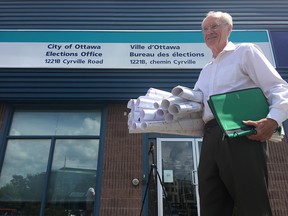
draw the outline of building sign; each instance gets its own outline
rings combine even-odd
[[[115,68],[119,69],[123,68],[156,69],[183,69],[202,68],[211,58],[211,52],[205,45],[201,31],[33,31],[8,31],[0,31],[0,67],[5,68]],[[245,42],[252,42],[258,44],[272,64],[275,66],[270,43],[267,31],[233,31],[229,39],[234,43]]]

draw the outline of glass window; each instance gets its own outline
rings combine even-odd
[[[97,166],[99,142],[98,140],[74,140],[57,140],[56,142],[52,166],[52,170],[50,179],[47,204],[46,213],[50,209],[56,210],[60,213],[64,214],[68,211],[72,215],[83,215],[88,209],[86,204],[89,200],[88,193],[89,187],[95,191],[95,186],[97,170]]]
[[[15,112],[9,134],[14,136],[21,135],[100,135],[100,112],[90,111],[32,111],[19,111]]]
[[[19,210],[19,206],[24,205],[26,202],[33,203],[33,209],[25,210],[26,215],[39,215],[40,211],[40,206],[43,190],[43,186],[45,178],[50,146],[50,140],[25,140],[13,139],[8,141],[0,181],[0,204],[1,208],[0,213],[5,213],[3,209],[9,209],[15,213],[21,211],[23,214],[22,210]]]
[[[34,110],[16,110],[13,116],[10,129],[7,138],[7,142],[0,180],[0,215],[87,215],[86,213],[93,211],[93,207],[96,187],[99,141],[100,132],[101,112],[97,110],[75,110],[71,111],[59,110],[48,111]],[[42,203],[43,198],[46,198],[47,203]]]

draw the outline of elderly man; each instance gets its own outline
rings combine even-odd
[[[206,45],[212,51],[213,59],[202,70],[196,83],[194,89],[202,91],[204,96],[204,108],[203,119],[205,123],[205,128],[199,166],[199,188],[201,212],[201,216],[230,216],[234,213],[238,216],[271,216],[272,214],[270,206],[267,187],[268,183],[267,175],[267,145],[266,141],[271,137],[275,130],[284,120],[288,118],[288,85],[264,56],[257,46],[251,43],[234,44],[228,40],[233,27],[232,17],[227,13],[210,11],[202,22],[202,29]],[[213,116],[207,102],[210,95],[228,92],[243,89],[252,88],[255,87],[260,87],[267,98],[269,103],[269,113],[266,118],[256,121],[252,121],[245,119],[244,123],[255,127],[257,134],[234,138],[229,138],[225,137]]]

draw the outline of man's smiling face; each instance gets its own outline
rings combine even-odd
[[[202,30],[204,35],[204,39],[207,46],[208,47],[212,50],[221,50],[221,52],[226,45],[228,41],[228,38],[232,29],[231,26],[230,26],[219,17],[213,16],[209,16],[203,21],[202,26]]]

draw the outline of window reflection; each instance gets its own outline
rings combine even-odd
[[[17,140],[9,140],[7,146],[0,181],[0,205],[3,207],[12,209],[16,212],[22,211],[21,206],[28,202],[33,202],[33,208],[24,211],[29,215],[39,215],[41,198],[43,191],[43,185],[46,173],[50,144],[50,140]]]
[[[84,214],[86,211],[86,201],[88,194],[87,193],[89,188],[95,188],[96,179],[99,141],[97,140],[76,140],[70,139],[68,140],[57,140],[55,148],[51,174],[48,195],[48,202],[46,210],[52,209],[57,210],[60,212],[63,211],[63,214],[68,211],[72,214]]]
[[[163,175],[166,173],[171,173],[172,181],[166,181],[164,176],[163,177],[164,184],[167,194],[167,198],[163,200],[164,215],[181,215],[186,216],[190,215],[197,216],[197,209],[196,192],[195,188],[192,183],[192,170],[196,168],[193,167],[193,160],[192,142],[188,141],[162,141],[162,165]]]
[[[100,122],[101,118],[99,110],[94,110],[92,111],[68,111],[70,112],[62,111],[16,111],[13,117],[12,125],[9,134],[14,136],[27,135],[100,135]]]
[[[53,111],[29,110],[15,110],[9,132],[7,144],[0,180],[0,215],[25,215],[29,216],[40,215],[88,215],[85,207],[94,205],[94,198],[90,193],[89,200],[89,205],[86,206],[86,198],[88,201],[88,191],[96,188],[96,182],[99,142],[101,115],[100,110]],[[46,194],[47,203],[41,203]],[[48,164],[48,158],[53,159],[52,164]],[[51,173],[46,173],[48,167],[51,167]],[[49,175],[49,185],[45,184]],[[64,136],[65,139],[60,139],[59,135]],[[45,212],[42,212],[45,206]],[[54,149],[54,153],[50,151]]]

